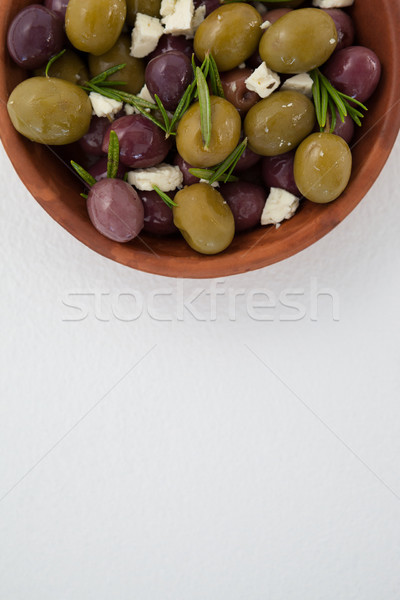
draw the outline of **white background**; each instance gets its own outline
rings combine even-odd
[[[399,178],[400,139],[381,176],[359,207],[337,228],[317,244],[286,261],[259,271],[218,281],[177,281],[137,272],[100,257],[75,240],[48,217],[21,184],[3,151],[1,155],[0,234],[1,254],[0,453],[0,600],[398,600],[400,593],[400,334],[400,201]],[[297,309],[284,306],[290,298],[298,303]]]

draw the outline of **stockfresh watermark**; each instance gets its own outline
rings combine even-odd
[[[286,287],[277,292],[263,286],[247,288],[234,287],[229,281],[222,279],[215,280],[210,284],[193,287],[193,283],[183,279],[174,280],[172,284],[147,290],[130,288],[118,291],[104,290],[81,290],[67,291],[61,299],[62,311],[62,321],[78,323],[90,319],[102,322],[134,322],[145,317],[158,322],[183,322],[187,321],[210,322],[224,319],[234,322],[239,319],[247,318],[252,321],[269,322],[275,321],[290,322],[306,320],[317,321],[321,318],[328,319],[335,322],[340,320],[340,296],[334,288],[320,285],[316,278],[311,278],[308,287]]]

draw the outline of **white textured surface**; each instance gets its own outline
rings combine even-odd
[[[104,259],[78,243],[49,218],[24,189],[1,150],[0,241],[1,245],[0,516],[0,600],[398,600],[400,592],[400,387],[399,383],[400,213],[399,173],[400,145],[399,140],[383,173],[364,201],[337,229],[311,248],[277,265],[217,283],[221,293],[212,305],[212,281],[176,281],[135,272]],[[202,322],[183,308],[183,301],[202,291],[193,306]],[[254,303],[268,300],[254,291],[267,288],[272,309],[254,308]],[[297,311],[281,303],[290,291],[302,305]],[[328,287],[333,298],[319,296],[317,312],[315,292]]]

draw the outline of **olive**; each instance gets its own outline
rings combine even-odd
[[[271,69],[280,73],[295,74],[311,70],[326,62],[337,46],[337,31],[333,19],[324,11],[314,8],[305,8],[289,12],[280,18],[266,30],[261,39],[259,47],[260,56]]]
[[[221,82],[224,92],[225,98],[235,106],[241,115],[246,114],[249,109],[259,101],[260,97],[256,92],[249,90],[246,86],[246,79],[253,73],[252,69],[246,68],[237,68],[221,74]]]
[[[133,94],[137,94],[142,88],[144,84],[144,74],[145,68],[143,60],[130,56],[130,36],[124,34],[120,36],[115,45],[108,51],[101,55],[89,54],[89,67],[92,76],[96,76],[114,66],[121,64],[127,64],[124,68],[108,78],[111,81],[123,81],[127,83],[122,89],[127,92]]]
[[[194,50],[199,60],[203,61],[208,51],[212,54],[220,71],[227,71],[236,67],[247,59],[256,51],[262,32],[260,28],[262,21],[262,17],[254,7],[245,3],[235,3],[222,6],[213,11],[200,25],[196,32],[194,40]]]
[[[236,147],[240,138],[241,126],[241,119],[235,107],[225,99],[211,95],[211,120],[212,124],[211,141],[208,148],[205,148],[201,133],[200,112],[200,107],[198,102],[192,105],[184,115],[178,125],[176,139],[177,150],[184,160],[195,167],[210,167],[222,162]]]
[[[216,254],[227,248],[232,241],[235,231],[235,224],[233,215],[231,210],[220,193],[208,184],[204,183],[197,183],[181,189],[174,197],[175,205],[173,209],[174,222],[191,248],[203,254]]]
[[[49,75],[51,77],[62,79],[78,85],[82,85],[89,80],[89,76],[88,71],[84,62],[76,53],[69,49],[67,49],[65,53],[50,66]],[[46,67],[35,70],[35,76],[45,76]]]
[[[66,32],[70,41],[76,49],[100,56],[112,48],[120,35],[126,16],[126,4],[125,0],[69,0],[65,20]]]
[[[303,94],[293,91],[281,91],[275,93],[259,102],[248,111],[244,123],[244,130],[249,142],[249,147],[255,152],[264,156],[273,156],[282,154],[295,148],[313,129],[315,121],[315,111],[314,106],[310,99]]]
[[[316,203],[327,203],[336,199],[346,187],[350,177],[352,165],[352,156],[348,144],[339,136],[329,133],[313,133],[301,143],[296,152],[294,163],[294,175],[296,184],[303,196]]]
[[[17,131],[32,141],[52,145],[62,145],[72,143],[83,137],[89,129],[92,115],[92,107],[88,95],[79,87],[69,82],[57,78],[33,77],[22,82],[15,88],[10,96],[7,106],[10,118]]]
[[[127,15],[126,19],[129,26],[133,27],[135,23],[137,13],[145,14],[154,17],[159,17],[160,11],[161,0],[126,0],[127,8]]]

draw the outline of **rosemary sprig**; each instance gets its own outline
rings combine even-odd
[[[119,165],[120,148],[118,136],[112,129],[110,133],[107,166],[107,178],[112,179],[118,178],[117,176]],[[76,172],[89,188],[93,187],[97,182],[93,176],[81,166],[71,159],[71,165]],[[87,194],[81,194],[81,196],[87,198]]]
[[[316,68],[309,73],[313,80],[313,85],[312,90],[315,108],[316,116],[321,131],[328,129],[332,133],[335,127],[337,121],[336,112],[338,113],[342,123],[348,114],[358,126],[361,126],[361,119],[365,116],[358,108],[367,111],[367,107],[357,100],[335,89],[328,79]]]
[[[75,161],[71,160],[71,165],[83,181],[91,188],[92,186],[96,184],[96,179],[82,167],[78,164]]]
[[[153,189],[169,207],[169,208],[173,209],[171,208],[178,205],[164,192],[157,186],[153,184]]]
[[[210,169],[194,168],[190,168],[189,171],[191,174],[200,179],[204,179],[208,181],[215,175],[215,171]],[[215,181],[222,182],[233,182],[238,181],[238,177],[232,175],[226,176],[228,175],[222,175]]]
[[[45,71],[45,76],[48,77],[49,77],[49,71],[52,65],[60,58],[65,54],[66,50],[66,48],[59,53],[51,58],[47,64]]]
[[[97,85],[101,84],[107,81],[110,76],[122,70],[126,65],[126,63],[123,63],[110,68],[96,76],[90,80],[90,83]]]
[[[225,99],[225,96],[222,85],[217,65],[213,56],[210,53],[209,58],[209,71],[211,86],[212,91],[213,95],[219,96]]]
[[[212,124],[211,113],[211,100],[208,85],[204,74],[198,66],[196,69],[196,78],[198,94],[199,98],[200,114],[201,131],[204,144],[204,150],[208,150],[211,139]]]
[[[113,129],[110,133],[109,144],[108,156],[107,167],[107,178],[115,179],[117,176],[119,165],[120,149],[119,140],[117,135]]]
[[[232,179],[232,173],[247,146],[247,138],[245,138],[233,151],[221,164],[209,169],[196,169],[192,168],[188,171],[195,176],[207,180],[210,185],[217,181],[221,181],[225,182],[236,180],[236,178]]]

